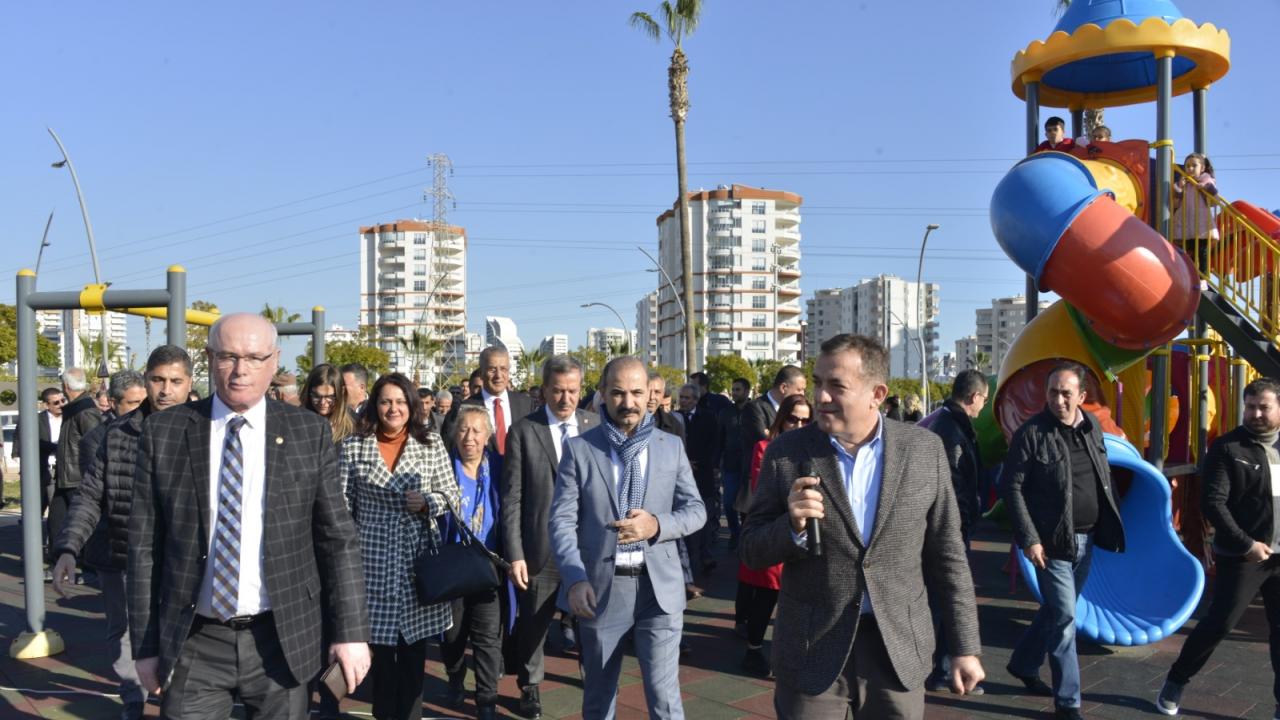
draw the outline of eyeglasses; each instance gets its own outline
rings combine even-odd
[[[224,369],[233,367],[239,362],[243,362],[246,367],[251,370],[258,370],[275,357],[275,352],[264,355],[238,355],[226,352],[214,352],[212,355],[216,365],[220,368]]]
[[[791,415],[786,418],[786,422],[797,425],[803,426],[809,424],[811,418],[807,417],[799,417],[795,415]]]
[[[310,393],[309,396],[312,402],[317,404],[328,403],[336,402],[336,394],[324,394]]]

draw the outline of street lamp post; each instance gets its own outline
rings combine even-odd
[[[683,304],[680,300],[680,296],[670,276],[656,259],[647,251],[643,247],[637,246],[637,249],[647,257],[654,263],[656,271],[660,273],[665,279],[673,294],[677,308],[679,309],[683,324],[686,330],[690,327],[687,315]],[[682,342],[682,355],[684,355],[684,363],[686,370],[692,370],[690,363],[690,358],[687,357],[687,350]]]
[[[52,163],[53,168],[67,167],[73,181],[85,226],[90,251],[95,283],[101,285],[100,268],[96,251],[96,245],[89,216],[76,171],[67,151],[55,131],[51,127],[46,128],[62,153],[63,160]],[[98,377],[105,377],[109,376],[107,330],[107,317],[104,310],[101,332],[101,346],[102,362],[98,372]]]
[[[633,354],[636,348],[631,348],[630,331],[627,325],[618,311],[609,304],[601,302],[589,302],[580,305],[580,307],[585,308],[596,306],[604,307],[612,312],[618,318],[624,337],[624,343]]]
[[[927,415],[930,407],[929,384],[923,335],[924,325],[924,318],[923,308],[925,296],[922,281],[922,274],[925,251],[929,234],[940,227],[938,224],[928,224],[922,240],[918,266],[917,281],[917,335],[920,340],[921,384],[924,410]]]
[[[42,240],[38,250],[37,261],[35,265],[35,272],[38,277],[41,262],[44,249],[50,245],[48,241],[48,235],[54,214],[54,210],[51,210],[42,236]]]

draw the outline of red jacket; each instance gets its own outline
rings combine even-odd
[[[779,590],[782,570],[782,563],[759,570],[750,569],[744,564],[740,563],[738,574],[738,580],[752,586],[775,590]],[[750,471],[750,484],[751,492],[755,491],[763,457],[770,441],[766,439],[757,442],[753,450]]]

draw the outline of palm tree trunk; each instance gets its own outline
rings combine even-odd
[[[686,57],[681,48],[677,46],[673,53],[669,70],[669,92],[672,118],[675,126],[678,182],[678,204],[682,265],[682,291],[686,322],[685,333],[685,355],[686,373],[696,371],[699,367],[694,328],[696,318],[694,304],[693,258],[689,213],[685,140],[685,121],[689,107],[687,82],[689,70]]]
[[[1091,138],[1093,130],[1097,127],[1105,124],[1104,119],[1104,109],[1089,109],[1087,108],[1083,110],[1084,137]]]

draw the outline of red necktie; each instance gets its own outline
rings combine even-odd
[[[494,416],[496,428],[495,427],[497,446],[499,455],[505,455],[506,428],[504,412],[502,406],[502,402],[500,398],[494,397]]]

